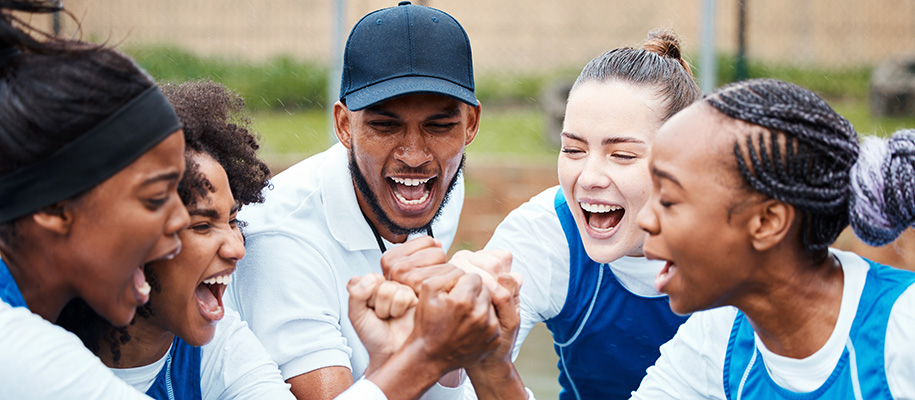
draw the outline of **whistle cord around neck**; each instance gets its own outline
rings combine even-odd
[[[386,251],[386,247],[382,238],[378,231],[365,214],[363,214],[363,218],[364,217],[372,232],[375,238],[381,252],[383,253]],[[431,222],[426,228],[427,235],[434,238],[433,232],[431,226]]]

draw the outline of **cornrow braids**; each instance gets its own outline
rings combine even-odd
[[[850,123],[813,92],[790,83],[768,79],[759,79],[735,83],[715,91],[703,100],[726,116],[764,129],[750,129],[733,147],[739,171],[748,185],[757,191],[797,207],[802,218],[801,236],[805,249],[812,251],[824,250],[834,241],[848,222],[850,176],[852,167],[857,159],[859,147],[857,134]]]
[[[907,227],[915,224],[915,129],[897,131],[890,139],[869,138],[864,141],[858,161],[852,170],[851,176],[850,223],[858,238],[871,245],[880,246],[895,240]]]
[[[683,59],[680,47],[680,38],[670,30],[657,30],[649,33],[648,37],[639,49],[624,47],[609,51],[591,60],[583,69],[573,86],[572,90],[581,83],[593,81],[600,82],[617,81],[629,83],[633,85],[654,88],[656,94],[665,106],[661,121],[665,121],[700,98],[701,90],[694,80],[688,63]]]

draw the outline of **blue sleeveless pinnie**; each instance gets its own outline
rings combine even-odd
[[[637,389],[648,368],[660,355],[659,347],[670,339],[687,317],[679,316],[671,312],[667,296],[644,297],[632,293],[619,282],[608,265],[598,263],[590,259],[585,251],[578,229],[561,190],[555,196],[554,205],[567,240],[570,254],[570,272],[567,298],[560,313],[545,322],[553,337],[555,350],[559,356],[560,382],[561,388],[560,399],[629,399],[631,391]]]
[[[194,400],[202,398],[201,389],[201,348],[191,346],[176,336],[169,351],[165,365],[159,372],[153,384],[145,394],[158,400]]]
[[[0,299],[13,307],[27,307],[25,301],[17,284],[13,278],[8,267],[2,259],[0,259]]]
[[[819,388],[810,393],[799,393],[787,390],[775,383],[767,372],[761,354],[755,345],[754,332],[744,314],[739,311],[735,319],[728,344],[724,367],[723,380],[725,392],[729,400],[748,399],[892,399],[886,377],[884,352],[886,331],[891,309],[897,299],[915,280],[915,273],[899,270],[868,261],[870,268],[866,276],[865,284],[846,344],[845,350],[831,374]]]

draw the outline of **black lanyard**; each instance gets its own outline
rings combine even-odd
[[[366,221],[371,229],[373,233],[380,250],[383,254],[386,250],[386,247],[381,236],[378,231],[371,222],[365,214],[363,214]],[[427,235],[434,238],[433,233],[431,226],[431,223],[426,227]]]

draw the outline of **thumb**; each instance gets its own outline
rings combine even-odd
[[[347,284],[347,289],[349,293],[349,312],[351,320],[358,319],[354,317],[362,315],[365,312],[370,310],[368,303],[375,293],[378,287],[385,279],[379,274],[369,274],[365,276],[358,276],[351,278]]]

